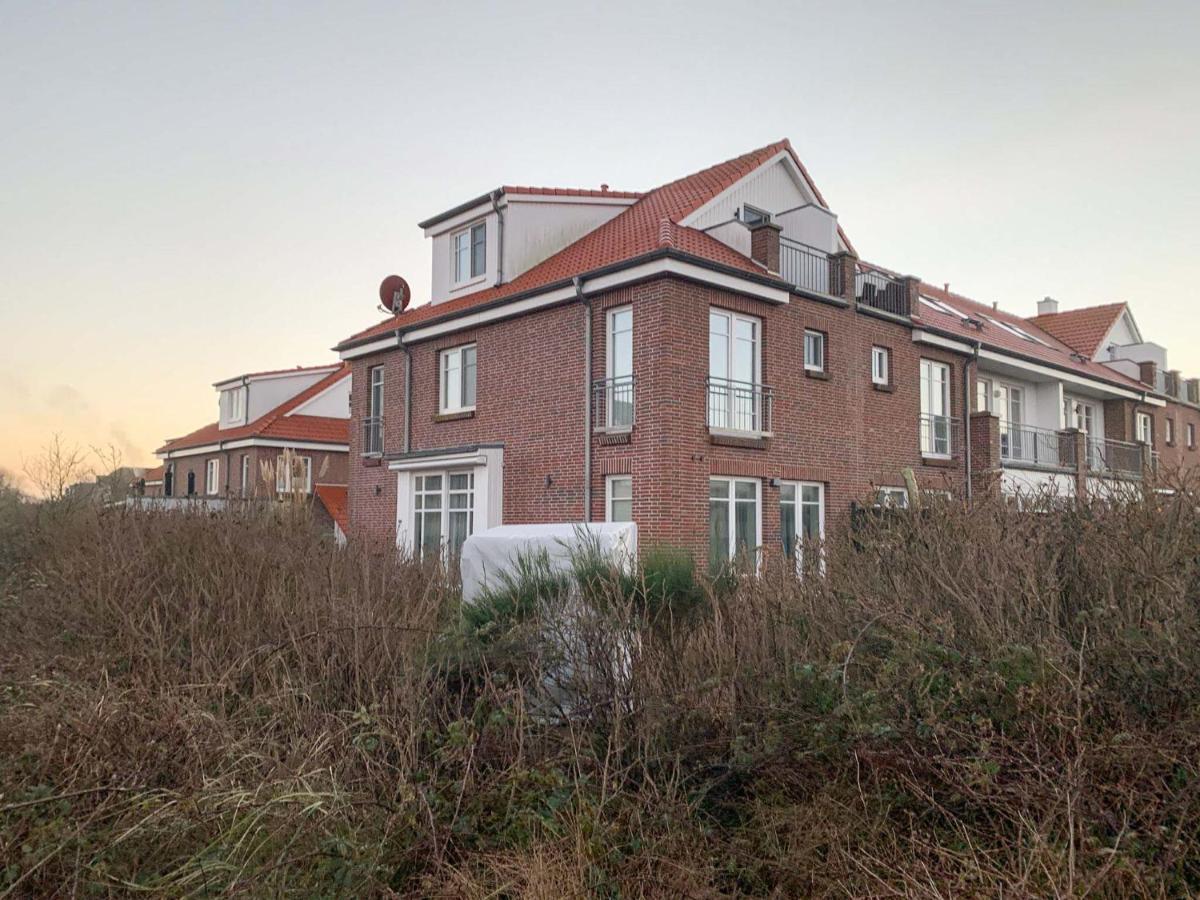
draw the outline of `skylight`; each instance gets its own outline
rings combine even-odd
[[[944,314],[960,319],[964,318],[964,315],[943,302],[921,294],[920,300],[927,305]]]

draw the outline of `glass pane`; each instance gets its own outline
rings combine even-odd
[[[442,476],[440,475],[430,475],[424,476],[424,489],[428,491],[433,491],[440,492],[442,487]]]
[[[443,354],[443,395],[444,399],[443,408],[453,410],[461,407],[462,403],[460,368],[461,357],[459,351],[448,351]]]
[[[448,476],[448,486],[451,491],[460,491],[465,490],[471,487],[471,473],[453,473]]]
[[[422,555],[429,553],[435,554],[440,551],[441,541],[441,515],[440,511],[422,513],[421,539],[418,547]]]
[[[796,498],[796,486],[793,484],[785,484],[780,485],[780,494],[781,502],[794,502]]]
[[[632,500],[621,500],[613,499],[610,519],[614,522],[632,522]]]
[[[462,393],[463,406],[471,407],[475,406],[476,384],[476,348],[470,346],[462,351],[463,366]]]
[[[729,373],[728,364],[729,352],[728,329],[728,320],[726,316],[714,313],[710,313],[710,358],[709,373],[711,377],[721,379],[728,378]]]
[[[737,501],[735,505],[736,552],[740,553],[754,550],[757,545],[757,502]]]
[[[757,496],[757,486],[755,482],[749,481],[737,481],[735,484],[735,498],[738,500],[754,500]]]
[[[794,503],[782,503],[780,511],[781,521],[781,534],[783,547],[785,555],[790,556],[794,555],[796,548],[796,512]]]
[[[484,274],[486,266],[486,227],[481,224],[471,228],[471,276],[476,277]]]
[[[631,499],[632,495],[632,485],[631,478],[614,478],[611,482],[611,493],[613,498],[622,500]]]
[[[727,500],[714,499],[710,501],[710,536],[709,559],[710,569],[718,571],[729,558],[729,509]]]
[[[729,495],[729,482],[722,480],[710,480],[710,499],[728,499]]]
[[[802,535],[807,540],[817,539],[821,536],[820,523],[820,508],[818,504],[806,503],[801,506],[801,515]]]
[[[452,557],[456,557],[460,554],[462,546],[471,533],[473,513],[465,512],[450,512],[448,519],[448,551]]]

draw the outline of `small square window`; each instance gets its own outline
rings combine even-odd
[[[809,371],[824,372],[826,356],[825,349],[826,337],[823,332],[806,330],[804,337],[804,368]]]
[[[887,348],[876,346],[871,350],[871,373],[872,383],[876,385],[889,385],[890,370],[889,361],[889,352]]]
[[[879,507],[887,509],[904,509],[908,508],[908,493],[905,488],[897,487],[883,487],[878,490],[876,503]]]
[[[611,522],[632,522],[632,476],[609,476],[606,485],[606,521]]]
[[[741,218],[744,224],[751,226],[771,221],[771,214],[755,207],[745,204],[741,210]]]

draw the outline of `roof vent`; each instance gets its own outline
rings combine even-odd
[[[1057,301],[1051,297],[1047,296],[1037,304],[1037,309],[1038,315],[1050,315],[1057,314],[1059,310],[1059,305]]]
[[[605,192],[605,193],[609,191],[609,185],[605,183],[601,183],[600,188],[601,192]]]

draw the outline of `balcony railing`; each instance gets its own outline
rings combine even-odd
[[[1074,454],[1075,442],[1061,440],[1059,431],[1004,422],[1000,428],[1000,454],[1003,465],[1056,469],[1073,467],[1075,463]]]
[[[622,376],[613,378],[598,380],[593,383],[593,429],[598,432],[620,433],[633,430],[635,415],[634,392],[634,376]]]
[[[796,241],[780,237],[780,273],[782,278],[798,288],[827,295],[840,296],[843,292],[842,286],[841,269],[833,260],[831,255],[817,248]]]
[[[922,457],[936,459],[953,459],[960,455],[962,444],[961,421],[945,415],[922,414],[919,418],[919,444]]]
[[[874,269],[859,266],[855,278],[855,294],[858,304],[906,318],[910,313],[906,286],[901,280],[894,278]]]
[[[1121,478],[1141,478],[1147,465],[1153,470],[1157,461],[1157,454],[1150,451],[1143,444],[1099,438],[1089,438],[1086,443],[1087,462],[1089,471],[1097,475]]]
[[[707,419],[709,430],[755,437],[769,436],[772,428],[773,393],[770,387],[759,384],[710,377],[707,381]]]
[[[381,416],[370,416],[363,419],[363,445],[362,454],[369,456],[381,455],[383,451],[383,420]]]

